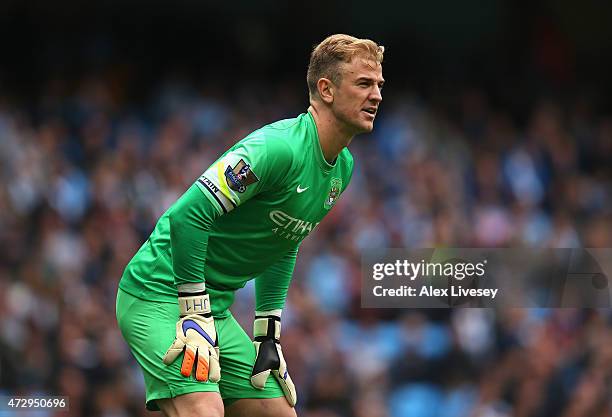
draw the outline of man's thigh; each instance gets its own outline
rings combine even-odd
[[[240,399],[225,408],[225,417],[296,417],[297,415],[294,408],[290,406],[284,397],[280,398],[258,399]]]
[[[202,417],[224,417],[224,411],[223,403],[219,394],[215,392],[196,392],[178,396],[174,398],[159,399],[155,401],[165,416],[170,417],[181,417],[185,416]]]

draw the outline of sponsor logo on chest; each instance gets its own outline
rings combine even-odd
[[[276,235],[285,239],[298,242],[304,239],[321,222],[315,222],[302,219],[295,217],[280,209],[274,209],[269,212],[269,218],[275,224],[271,231]],[[342,187],[342,182],[341,178],[331,178],[328,188],[318,189],[326,193],[323,202],[324,211],[318,213],[315,217],[321,218],[334,206],[340,195]],[[311,187],[304,184],[298,184],[294,190],[297,194],[292,195],[301,195]],[[310,204],[309,208],[315,207]],[[313,192],[318,191],[313,189]]]
[[[275,226],[272,230],[273,233],[285,239],[298,242],[305,238],[320,222],[312,222],[294,217],[278,209],[270,211],[269,216]]]

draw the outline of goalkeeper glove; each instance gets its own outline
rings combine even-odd
[[[279,340],[280,338],[281,326],[280,317],[273,315],[262,316],[255,316],[254,327],[254,343],[256,350],[256,358],[251,377],[251,384],[258,389],[264,389],[268,376],[272,373],[279,383],[290,406],[295,406],[297,399],[296,389],[292,380],[287,371],[287,367]]]
[[[193,365],[197,360],[195,376],[196,380],[218,382],[220,378],[219,349],[217,345],[217,335],[210,307],[209,296],[206,292],[203,284],[194,286],[188,284],[178,287],[178,297],[180,317],[176,325],[176,338],[163,357],[164,364],[169,365],[175,361],[180,354],[184,353],[181,369],[181,374],[188,378],[192,373]]]

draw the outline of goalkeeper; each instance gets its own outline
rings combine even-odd
[[[370,131],[381,100],[383,48],[372,41],[344,35],[332,35],[315,47],[311,55],[307,76],[310,106],[307,112],[293,119],[278,121],[253,132],[224,153],[161,217],[151,235],[127,266],[119,285],[117,300],[117,320],[122,333],[144,374],[147,409],[160,410],[169,417],[180,416],[295,416],[296,390],[287,369],[280,344],[281,316],[300,243],[333,207],[351,180],[354,161],[346,148],[356,134]],[[255,278],[256,308],[254,316],[254,342],[250,339],[229,311],[235,291]]]

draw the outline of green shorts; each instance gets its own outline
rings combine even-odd
[[[191,392],[219,392],[226,405],[238,399],[245,398],[274,398],[283,396],[283,392],[275,378],[269,377],[264,390],[259,390],[251,386],[250,377],[256,354],[252,341],[231,314],[223,318],[215,318],[215,323],[220,351],[221,381],[217,383],[196,381],[193,375],[187,379],[180,374],[182,355],[168,367],[162,361],[162,357],[175,338],[178,315],[178,304],[142,300],[120,289],[117,296],[116,312],[119,327],[133,354],[143,371],[146,390],[146,407],[150,410],[159,410],[155,400],[174,397]]]

